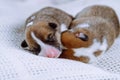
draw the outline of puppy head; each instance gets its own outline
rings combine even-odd
[[[91,22],[91,20],[89,20],[89,24],[87,21],[83,21],[83,22],[79,20],[77,20],[73,23],[75,24],[72,24],[71,29],[64,32],[62,34],[61,39],[64,47],[65,46],[67,48],[66,51],[65,51],[61,54],[62,58],[66,58],[76,60],[87,63],[92,63],[96,61],[96,57],[100,55],[101,54],[102,54],[107,51],[109,44],[108,46],[109,41],[107,41],[111,38],[108,38],[110,34],[108,34],[110,31],[110,33],[114,31],[111,31],[115,29],[111,28],[109,32],[108,29],[109,28],[111,27],[106,28],[104,23],[104,26],[102,22],[101,23],[99,22],[94,24],[90,24]],[[115,38],[113,36],[113,35],[112,35],[111,39]],[[108,31],[108,32],[107,34],[106,31]],[[92,22],[94,22],[93,20]],[[113,34],[115,33],[111,33]],[[103,25],[100,25],[101,24]],[[105,28],[105,31],[104,30]]]
[[[58,49],[60,49],[60,45],[57,40],[56,37],[58,32],[57,31],[59,25],[55,23],[49,22],[44,22],[46,21],[42,22],[41,20],[41,22],[31,25],[27,27],[25,33],[26,31],[25,36],[26,34],[25,39],[22,43],[21,45],[23,48],[27,48],[25,47],[29,48],[27,49],[36,53],[39,53],[40,51],[40,45],[35,41],[31,35],[31,32],[34,32],[35,36],[43,42],[49,45],[51,45]]]
[[[87,48],[92,45],[93,41],[93,36],[94,36],[92,32],[87,28],[83,28],[85,27],[89,27],[90,26],[89,24],[81,23],[79,22],[81,21],[76,20],[74,21],[73,21],[70,27],[72,29],[68,30],[67,30],[63,32],[62,31],[61,38],[61,42],[65,48],[65,49],[61,55],[60,56],[61,58],[65,58],[69,59],[76,60],[86,63],[88,63],[90,60],[89,56],[86,56],[86,52],[82,52],[83,54],[81,55],[79,55],[79,53],[81,54],[81,52],[78,51],[80,50],[78,49]],[[77,53],[78,55],[76,55]]]
[[[34,25],[33,24],[32,30],[38,38],[40,38],[42,41],[47,43],[48,42],[55,42],[56,39],[55,34],[57,30],[56,27],[57,29],[57,24],[55,23],[41,22],[38,23]]]
[[[41,46],[41,51],[39,55],[42,56],[51,58],[55,58],[59,57],[60,53],[61,55],[61,50],[58,49],[53,46],[46,44],[38,38],[35,36],[34,32],[31,32],[31,35],[34,40]]]
[[[63,49],[62,55],[61,53],[60,58],[64,58],[80,61],[86,63],[88,63],[90,60],[89,56],[85,56],[83,55],[79,56],[79,57],[74,55],[76,51],[74,51],[74,49],[85,48],[86,46],[86,48],[90,46],[92,43],[92,38],[91,35],[93,34],[86,29],[81,29],[83,28],[79,29],[74,29],[76,30],[72,29],[70,31],[66,31],[62,33],[61,38],[62,43],[65,48],[68,48],[64,50]],[[83,53],[85,54],[84,51]]]
[[[82,29],[72,29],[68,31],[63,32],[61,36],[61,41],[64,47],[69,48],[76,48],[87,47],[91,45],[92,43],[92,33],[87,30],[88,29],[84,29],[80,28]]]

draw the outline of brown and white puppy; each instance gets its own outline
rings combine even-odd
[[[53,57],[57,57],[62,50],[60,46],[59,42],[56,37],[60,38],[60,26],[63,24],[67,26],[69,26],[72,20],[72,16],[61,10],[56,8],[50,7],[46,7],[31,15],[26,21],[25,28],[26,26],[25,31],[25,39],[21,44],[22,47],[26,49],[26,48],[31,51],[32,51],[36,54],[38,54],[44,56],[48,56],[45,54],[47,54],[51,55],[50,54],[55,53],[55,54],[58,53],[58,55],[54,56],[56,55],[50,56]],[[49,52],[44,54],[40,54],[40,49],[44,48],[44,50],[46,50],[51,47],[50,46],[51,44],[52,49],[59,49],[57,50],[52,50],[54,51],[58,51],[56,52]],[[41,46],[41,44],[36,42],[40,42],[38,41],[39,39],[41,43],[47,44],[47,46]]]
[[[90,6],[86,8],[85,8],[77,14],[75,21],[74,19],[73,21],[70,28],[71,28],[70,30],[66,30],[65,26],[63,26],[63,30],[61,31],[64,31],[61,36],[61,41],[63,45],[66,49],[63,52],[60,57],[63,58],[71,59],[81,61],[87,63],[91,63],[95,62],[96,57],[100,55],[101,54],[105,53],[111,46],[115,40],[118,36],[119,34],[119,22],[117,16],[115,12],[112,8],[106,6],[98,5],[93,5],[95,6]]]

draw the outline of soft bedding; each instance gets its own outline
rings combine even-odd
[[[29,0],[0,0],[0,27],[0,80],[120,80],[120,37],[117,39],[110,49],[104,54],[97,58],[97,61],[92,64],[86,64],[79,62],[71,60],[55,58],[48,58],[34,55],[28,52],[23,50],[20,45],[22,40],[24,39],[24,22],[27,17],[32,13],[46,6],[53,6],[64,10],[69,13],[73,15],[73,16],[83,8],[89,5],[97,4],[101,4],[108,5],[114,8],[118,15],[119,18],[120,14],[120,8],[119,6],[120,0],[115,1],[113,0],[106,1],[104,0],[76,0],[71,2],[67,1],[66,4],[61,3],[56,5],[52,2],[51,1],[53,0],[42,0],[44,1],[36,0],[37,1]]]

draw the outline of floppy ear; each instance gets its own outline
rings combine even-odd
[[[55,23],[48,23],[49,26],[53,29],[55,29],[57,26],[57,24]]]
[[[80,33],[76,33],[75,36],[80,39],[84,41],[88,41],[89,40],[88,35],[85,34],[81,32]]]
[[[71,29],[75,27],[76,27],[77,23],[78,25],[78,20],[76,19],[72,21],[69,27],[69,29]]]
[[[29,46],[28,45],[25,40],[23,42],[22,40],[21,47],[25,48]]]

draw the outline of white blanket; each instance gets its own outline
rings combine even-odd
[[[89,5],[98,4],[103,4],[108,5],[114,8],[119,16],[120,16],[120,8],[119,6],[120,0],[115,1],[115,0],[88,0],[78,0],[70,2],[66,2],[66,4],[62,4],[62,3],[56,5],[52,2],[49,0],[22,0],[0,0],[0,49],[0,80],[120,80],[120,38],[118,38],[108,52],[99,57],[98,57],[96,62],[92,64],[85,64],[80,62],[64,59],[55,59],[37,56],[23,50],[20,46],[21,43],[24,38],[24,24],[25,20],[29,15],[38,10],[46,6],[53,6],[64,10],[68,12],[74,16],[75,14],[85,7]]]

